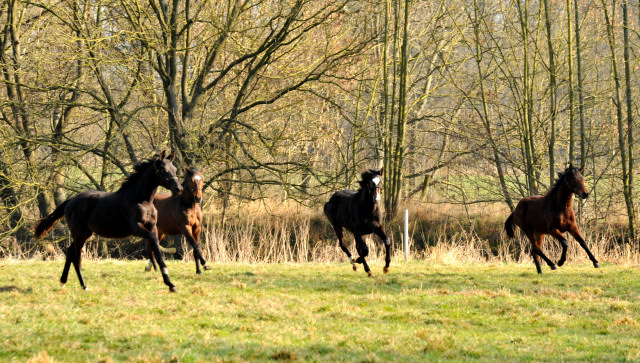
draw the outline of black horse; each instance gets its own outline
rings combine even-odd
[[[373,232],[384,242],[386,252],[384,273],[388,273],[391,256],[390,240],[385,233],[381,222],[382,218],[378,203],[381,197],[383,168],[379,170],[368,169],[361,174],[360,187],[357,192],[346,190],[335,192],[324,206],[324,212],[332,225],[335,231],[342,249],[347,255],[355,272],[357,268],[356,263],[362,263],[369,276],[374,276],[365,260],[369,250],[362,237]],[[343,240],[343,227],[353,233],[359,257],[354,260]]]
[[[165,263],[160,250],[156,227],[157,211],[153,204],[153,200],[157,187],[161,185],[169,189],[176,195],[183,189],[176,177],[176,167],[172,164],[174,153],[165,158],[165,151],[135,166],[135,170],[122,185],[118,191],[113,193],[96,191],[83,192],[63,202],[53,213],[39,221],[35,229],[35,236],[42,239],[60,218],[65,218],[73,241],[68,249],[62,275],[60,280],[63,286],[67,281],[70,265],[73,264],[82,288],[87,290],[81,271],[81,251],[86,240],[93,234],[109,238],[123,238],[133,235],[149,240],[161,269],[164,283],[169,286],[171,292],[175,292],[175,286],[171,283]]]

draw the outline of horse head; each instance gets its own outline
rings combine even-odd
[[[185,178],[184,187],[189,189],[193,197],[193,202],[200,203],[202,200],[202,192],[204,181],[203,175],[202,174],[204,169],[198,171],[195,167],[185,168]]]
[[[588,198],[589,194],[584,184],[585,184],[584,178],[582,174],[583,168],[574,167],[571,163],[564,172],[560,174],[560,178],[562,178],[567,188],[568,188],[582,199]]]
[[[364,171],[361,175],[362,180],[358,182],[365,193],[373,198],[374,203],[376,203],[381,199],[382,193],[382,185],[383,167],[379,170],[369,169]]]
[[[163,150],[160,155],[154,156],[152,162],[158,184],[170,190],[175,195],[179,194],[183,189],[176,176],[177,168],[172,164],[176,154],[173,151],[169,156],[165,156],[165,151]]]

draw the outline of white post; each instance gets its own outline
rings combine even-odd
[[[403,238],[404,250],[405,263],[407,261],[408,257],[408,248],[409,250],[408,243],[409,236],[408,225],[408,211],[409,210],[405,209],[404,218],[404,234]]]

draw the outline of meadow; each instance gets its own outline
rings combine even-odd
[[[135,361],[145,362],[164,361],[190,362],[207,361],[349,361],[360,362],[433,360],[444,361],[477,360],[538,361],[559,360],[640,361],[640,286],[637,265],[603,263],[603,268],[595,269],[585,262],[572,261],[556,271],[546,270],[539,276],[531,263],[442,263],[414,260],[407,263],[395,258],[389,275],[382,274],[382,261],[372,262],[376,278],[368,278],[362,271],[354,272],[346,262],[316,263],[213,263],[212,270],[196,276],[192,262],[168,261],[169,272],[179,291],[173,295],[162,283],[159,273],[144,273],[145,262],[138,260],[86,259],[82,266],[90,291],[81,290],[73,271],[66,287],[60,287],[58,281],[63,262],[58,259],[49,261],[0,259],[0,361]]]

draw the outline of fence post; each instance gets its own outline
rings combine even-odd
[[[408,224],[408,209],[405,209],[404,214],[404,237],[403,235],[404,252],[405,262],[407,262],[408,256],[408,241],[409,237]]]

